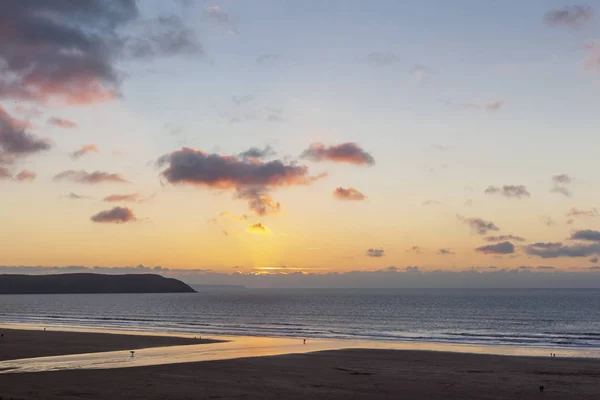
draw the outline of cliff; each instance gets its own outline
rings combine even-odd
[[[86,273],[77,273],[75,274],[38,275],[16,275],[8,274],[0,275],[0,294],[65,294],[88,293],[182,293],[195,292],[190,286],[176,279],[163,277],[159,275],[149,274],[110,275]]]

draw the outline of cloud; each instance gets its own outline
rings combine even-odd
[[[555,267],[551,266],[536,266],[535,269],[540,270],[555,270]]]
[[[599,259],[597,258],[599,257],[594,257],[589,260],[591,263],[597,263]]]
[[[262,234],[270,234],[271,232],[268,228],[261,223],[257,222],[248,226],[246,230],[251,233]]]
[[[371,248],[367,250],[366,255],[369,257],[381,257],[385,255],[385,253],[383,249],[377,249]]]
[[[489,236],[484,238],[485,241],[490,242],[496,242],[514,240],[512,241],[524,242],[526,239],[522,237],[513,235],[501,235],[497,236]]]
[[[586,230],[582,230],[576,231],[571,235],[570,239],[573,240],[578,240],[593,241],[600,242],[600,231],[597,231],[588,229]]]
[[[105,202],[138,202],[140,199],[140,194],[138,193],[133,193],[131,194],[122,194],[124,195],[115,194],[104,197],[103,200]]]
[[[275,187],[280,186],[307,185],[319,178],[309,176],[307,167],[302,165],[286,164],[279,160],[264,162],[252,162],[232,156],[223,156],[216,154],[208,154],[201,151],[188,148],[184,148],[162,157],[159,161],[159,165],[167,165],[166,169],[162,172],[162,176],[169,182],[173,184],[184,183],[218,189],[234,189],[241,186],[251,185]]]
[[[91,221],[98,223],[116,223],[118,224],[136,221],[136,217],[131,209],[124,207],[115,207],[109,210],[102,211],[96,214],[91,217]]]
[[[209,222],[217,223],[217,222],[219,218],[226,219],[234,221],[238,221],[243,222],[247,221],[249,219],[248,215],[243,214],[238,216],[229,212],[221,212],[216,218],[212,218]]]
[[[574,182],[575,179],[569,175],[567,174],[560,174],[552,177],[552,181],[557,184],[569,184],[573,182]]]
[[[136,35],[127,37],[124,41],[125,47],[125,53],[130,57],[136,59],[146,59],[161,56],[170,56],[183,55],[198,56],[204,54],[204,50],[193,29],[186,27],[181,17],[174,15],[168,15],[166,16],[160,16],[154,19],[139,22],[137,25]]]
[[[79,195],[73,192],[72,192],[67,195],[63,196],[70,199],[77,200],[85,199],[90,198],[87,196]]]
[[[579,28],[592,20],[594,15],[593,9],[589,6],[577,5],[567,6],[560,9],[551,10],[544,15],[544,20],[547,25],[551,27],[556,27]]]
[[[282,55],[281,54],[273,53],[267,53],[261,55],[257,57],[256,62],[258,64],[265,64],[271,62],[275,62],[281,59]]]
[[[0,179],[11,179],[13,178],[12,174],[8,168],[4,167],[0,167]]]
[[[441,248],[443,249],[439,249],[437,253],[439,255],[452,255],[456,254],[455,252],[450,249]]]
[[[279,202],[275,202],[269,195],[264,187],[248,187],[246,188],[238,188],[234,196],[235,199],[243,199],[248,201],[249,208],[257,215],[261,216],[280,212],[281,206]]]
[[[83,145],[80,149],[75,151],[70,154],[72,158],[79,158],[86,154],[91,153],[98,153],[99,149],[97,145],[93,144],[85,144],[87,145]]]
[[[374,165],[375,161],[373,157],[354,142],[348,142],[337,145],[327,146],[322,143],[313,143],[301,154],[301,158],[307,159],[314,162],[329,161],[343,163],[349,163],[357,165]]]
[[[558,193],[563,195],[567,197],[571,197],[572,193],[571,193],[570,189],[567,188],[563,186],[555,186],[549,191],[552,193]]]
[[[587,55],[583,62],[583,70],[589,72],[595,73],[600,72],[600,42],[594,40],[590,40],[585,44],[584,48],[587,52]]]
[[[430,206],[443,204],[441,202],[434,200],[427,200],[422,203],[422,206]]]
[[[138,16],[135,0],[113,0],[109,6],[101,0],[73,1],[54,1],[33,0],[3,2],[0,24],[3,28],[3,34],[0,40],[0,57],[4,65],[3,77],[0,81],[0,96],[44,102],[55,99],[68,104],[84,104],[112,99],[117,96],[118,74],[112,65],[118,54],[119,41],[117,29]]]
[[[541,220],[545,225],[549,226],[551,226],[555,225],[555,221],[549,216],[543,216],[542,218],[541,216]]]
[[[352,187],[345,188],[339,187],[334,190],[332,194],[334,198],[341,200],[352,200],[356,201],[365,200],[366,196],[362,193]]]
[[[507,241],[491,245],[482,246],[475,249],[475,251],[480,252],[486,254],[496,254],[500,255],[509,254],[513,254],[515,251],[515,246],[511,243]]]
[[[265,148],[261,149],[253,147],[239,154],[241,158],[250,160],[253,159],[264,159],[273,156],[277,154],[270,146],[266,146]]]
[[[598,212],[596,208],[594,208],[587,210],[579,209],[575,208],[571,208],[567,214],[568,217],[594,217],[598,216]]]
[[[393,64],[397,62],[397,57],[394,53],[388,52],[371,52],[362,58],[363,61],[370,65],[377,66],[388,66]]]
[[[570,258],[587,257],[600,254],[600,243],[588,244],[577,244],[569,246],[561,243],[535,243],[524,247],[525,254],[533,255],[545,258],[572,257]]]
[[[423,254],[423,249],[421,247],[417,246],[412,246],[411,248],[406,251],[409,252],[414,252],[416,254]]]
[[[208,6],[204,11],[204,15],[210,20],[217,24],[223,28],[229,33],[233,34],[237,34],[238,32],[237,28],[228,13],[221,10],[219,6]]]
[[[406,267],[405,268],[405,272],[411,273],[421,272],[419,267],[417,266],[408,266]]]
[[[105,182],[124,183],[130,183],[130,182],[121,177],[119,174],[96,171],[89,173],[84,170],[74,171],[76,170],[66,170],[54,176],[53,180],[58,182],[59,181],[68,180],[75,183],[88,184],[96,184]]]
[[[493,222],[489,221],[485,221],[480,218],[466,218],[460,215],[457,215],[457,219],[468,225],[476,232],[480,235],[484,235],[491,231],[499,231],[499,229]]]
[[[19,114],[24,115],[28,118],[38,118],[44,113],[40,109],[34,106],[27,107],[21,104],[17,104],[14,109],[15,112]]]
[[[409,70],[409,74],[418,82],[421,83],[426,81],[429,80],[433,73],[430,69],[425,66],[417,64],[416,64]]]
[[[37,174],[33,172],[24,169],[15,176],[15,180],[22,182],[25,181],[34,181],[37,176]]]
[[[74,122],[69,120],[56,117],[49,117],[47,121],[48,124],[51,125],[58,127],[65,128],[69,129],[78,127],[78,124]]]
[[[494,112],[499,110],[503,107],[505,102],[502,100],[494,100],[496,101],[492,101],[485,103],[465,103],[464,102],[463,107],[471,109],[480,110],[484,110],[488,112]]]
[[[52,147],[49,140],[40,138],[25,131],[28,126],[28,122],[14,118],[8,114],[2,105],[0,105],[0,156],[8,158],[12,156],[22,156],[48,150]],[[0,37],[0,56],[1,54],[1,39]],[[0,12],[0,25],[2,18]]]
[[[530,197],[530,193],[524,185],[505,185],[501,188],[490,186],[483,192],[486,194],[500,194],[505,197],[512,198],[517,198],[521,199],[523,197]]]
[[[232,100],[235,104],[239,106],[250,102],[255,98],[251,95],[246,95],[244,96],[239,97],[235,96],[232,96]]]

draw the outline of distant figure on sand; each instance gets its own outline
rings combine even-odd
[[[306,339],[303,339],[303,344],[306,344]]]
[[[132,359],[134,357],[135,351],[130,351]]]
[[[544,392],[544,386],[540,386],[539,389],[540,392]]]

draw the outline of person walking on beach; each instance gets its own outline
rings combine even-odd
[[[306,344],[306,339],[303,339],[303,344]]]

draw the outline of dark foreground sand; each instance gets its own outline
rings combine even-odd
[[[0,329],[0,334],[4,334],[0,339],[0,361],[23,358],[99,352],[122,350],[132,350],[144,348],[192,344],[211,343],[215,340],[201,340],[192,338],[115,334],[68,332],[57,331]]]
[[[600,360],[495,356],[436,352],[387,350],[343,350],[304,354],[109,370],[85,370],[48,372],[28,374],[0,374],[0,394],[1,398],[46,399],[303,399],[511,399],[600,399]],[[539,393],[539,385],[545,385],[545,393]]]

